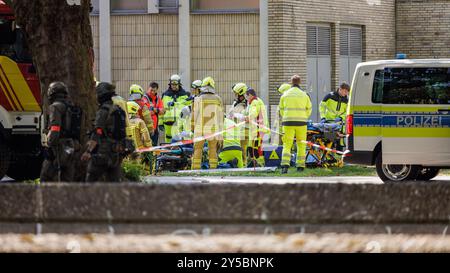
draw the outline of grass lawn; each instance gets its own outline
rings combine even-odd
[[[280,170],[276,170],[275,172],[228,172],[206,173],[198,173],[194,174],[190,173],[185,173],[163,172],[160,176],[170,176],[183,177],[190,176],[188,177],[197,176],[244,176],[267,177],[271,177],[275,176],[280,177],[313,177],[336,176],[375,176],[376,172],[374,167],[370,167],[355,165],[350,166],[345,166],[342,168],[324,168],[306,169],[302,172],[297,172],[295,168],[291,168],[287,174],[281,175]]]

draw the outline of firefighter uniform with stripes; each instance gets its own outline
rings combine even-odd
[[[282,160],[281,164],[282,168],[282,173],[287,173],[291,159],[291,151],[295,137],[297,142],[297,154],[296,165],[298,171],[302,171],[305,167],[306,144],[301,141],[306,141],[307,137],[307,123],[312,111],[312,106],[310,98],[307,93],[306,93],[300,89],[300,77],[296,75],[292,77],[292,88],[285,92],[284,93],[280,100],[279,107],[284,134],[283,139],[283,143]]]
[[[211,77],[207,77],[202,82],[201,94],[194,99],[193,108],[192,110],[194,127],[194,139],[199,137],[206,136],[220,132],[223,130],[223,106],[222,99],[216,94],[214,81]],[[218,165],[218,152],[217,154],[218,142],[224,138],[220,135],[208,139],[208,151],[209,165],[210,169],[215,169]],[[192,169],[194,170],[201,169],[202,161],[203,149],[205,141],[199,141],[194,144],[194,152],[192,160]]]
[[[230,162],[238,168],[242,168],[244,167],[242,147],[241,148],[240,138],[241,128],[237,128],[235,123],[232,119],[225,118],[224,128],[228,130],[224,133],[223,146],[221,153],[219,155],[220,164],[226,164]]]
[[[148,129],[144,121],[140,118],[139,118],[138,114],[140,107],[136,102],[130,101],[127,104],[127,108],[129,116],[129,124],[126,130],[127,132],[127,137],[132,140],[137,150],[145,148],[152,147],[152,143]]]
[[[48,98],[50,103],[49,108],[49,124],[47,140],[46,158],[41,169],[40,180],[42,182],[72,182],[74,179],[74,157],[76,145],[79,146],[78,141],[67,136],[68,127],[67,120],[67,105],[71,103],[68,98],[68,90],[65,84],[61,82],[55,82],[50,84],[48,91]]]

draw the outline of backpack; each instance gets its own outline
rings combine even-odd
[[[110,132],[111,136],[111,138],[117,141],[123,141],[126,137],[126,125],[127,115],[125,111],[120,107],[117,105],[113,105],[109,110],[109,117],[111,118],[112,122],[112,131]]]
[[[81,136],[81,131],[82,113],[82,109],[79,107],[68,103],[64,103],[66,107],[66,110],[65,117],[63,120],[62,132],[62,136],[65,138],[71,138],[76,140],[80,140]]]

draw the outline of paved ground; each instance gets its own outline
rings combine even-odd
[[[283,234],[267,236],[255,235],[246,235],[190,236],[165,236],[127,235],[116,236],[112,235],[60,235],[50,234],[37,236],[33,235],[10,235],[0,235],[0,252],[121,252],[160,252],[171,253],[175,252],[192,253],[218,252],[239,253],[255,253],[262,252],[283,253],[302,252],[313,253],[320,252],[324,253],[335,252],[369,252],[373,253],[394,252],[450,252],[450,236],[417,235],[413,236],[399,235],[377,235],[331,234],[314,235],[302,234],[287,235]]]
[[[358,176],[348,177],[316,177],[296,178],[288,177],[290,178],[278,177],[204,177],[206,176],[198,177],[150,177],[145,178],[146,183],[162,183],[166,184],[189,183],[264,183],[277,184],[300,183],[335,183],[358,184],[382,184],[383,182],[377,177]],[[439,176],[432,180],[434,182],[450,182],[450,176]]]
[[[290,178],[278,177],[238,177],[240,176],[232,177],[204,177],[206,176],[198,177],[158,177],[150,176],[145,178],[145,182],[150,183],[176,184],[181,183],[258,183],[284,184],[291,183],[335,183],[358,184],[382,184],[382,181],[377,177],[358,176],[346,177],[314,177],[296,178],[288,177]],[[432,180],[434,182],[450,182],[450,176],[439,176]],[[12,178],[6,177],[0,181],[1,182],[13,182]]]

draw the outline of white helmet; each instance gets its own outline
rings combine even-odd
[[[175,74],[171,76],[170,79],[170,83],[173,83],[174,82],[180,85],[181,85],[181,77],[179,75]]]

